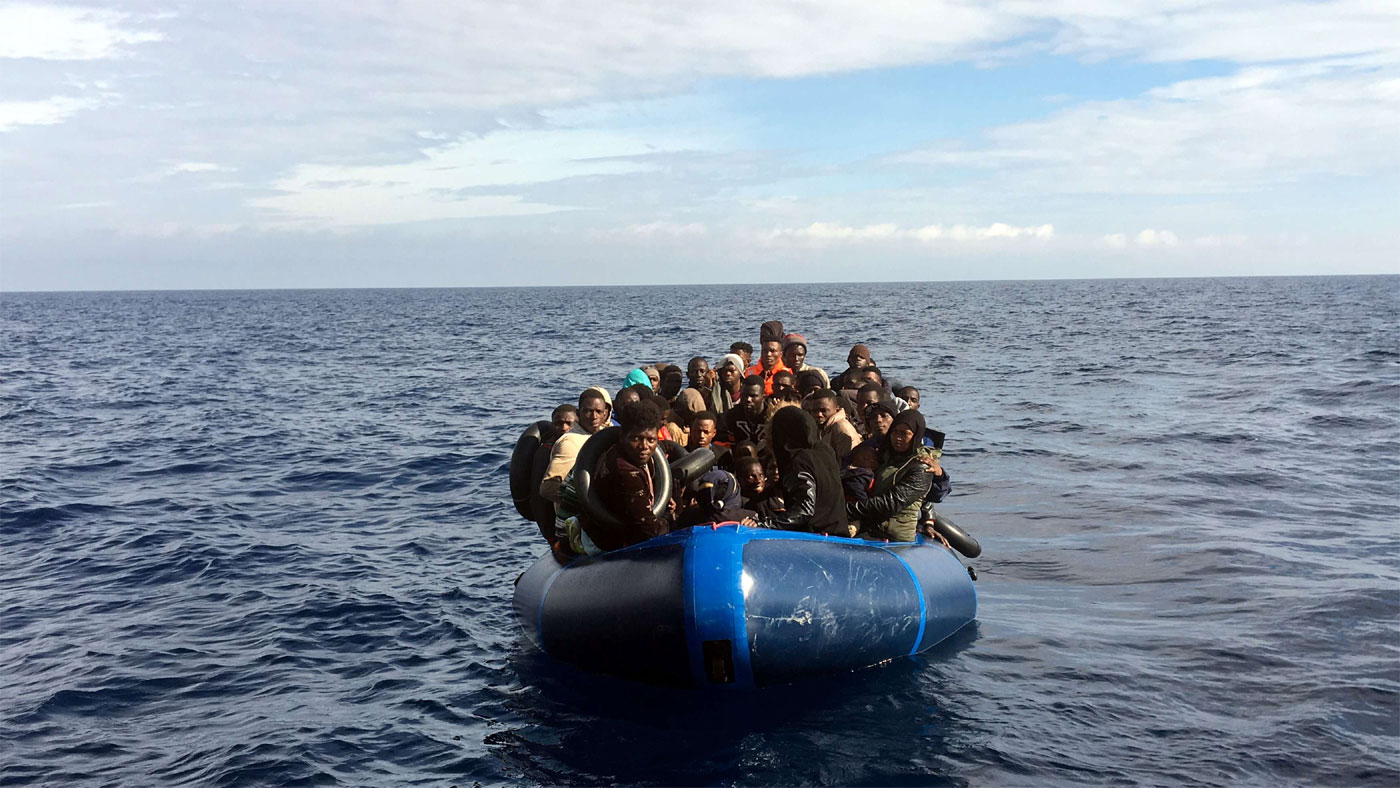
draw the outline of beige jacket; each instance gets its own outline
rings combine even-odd
[[[559,437],[554,444],[550,456],[550,460],[540,484],[539,492],[542,497],[556,504],[560,503],[559,492],[564,479],[572,469],[579,451],[590,435],[576,424],[570,430]]]
[[[842,409],[837,409],[821,432],[821,439],[831,447],[835,453],[838,463],[843,461],[851,451],[854,446],[861,442],[861,437]]]

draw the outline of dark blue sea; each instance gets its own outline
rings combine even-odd
[[[1400,784],[1400,276],[779,286],[0,294],[0,785],[100,785],[1378,785]],[[809,337],[811,362],[839,372],[849,345],[864,341],[890,377],[920,387],[928,420],[949,435],[944,460],[955,490],[941,508],[981,540],[979,621],[930,653],[877,668],[740,697],[707,698],[582,676],[532,653],[512,617],[512,581],[543,550],[535,527],[517,516],[507,493],[507,455],[522,428],[595,382],[614,390],[637,362],[717,355],[773,317]]]

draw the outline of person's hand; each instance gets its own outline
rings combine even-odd
[[[758,527],[758,522],[754,518],[750,516],[745,516],[740,522],[741,525],[752,527]]]
[[[926,466],[929,472],[934,476],[942,476],[944,472],[937,458],[925,455],[919,458]]]

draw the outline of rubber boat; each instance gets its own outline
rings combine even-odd
[[[583,670],[672,687],[743,689],[789,683],[814,674],[863,668],[926,651],[974,620],[978,603],[972,580],[962,563],[943,546],[923,543],[884,543],[725,524],[692,527],[561,567],[548,552],[520,577],[513,596],[516,613],[528,638],[546,654]]]
[[[978,609],[972,574],[951,551],[933,542],[888,543],[718,523],[673,532],[629,547],[560,564],[548,550],[517,580],[513,606],[527,638],[544,653],[586,671],[671,687],[743,689],[790,683],[811,675],[867,667],[928,650],[974,620]],[[543,466],[537,460],[552,442],[543,422],[531,425],[517,444],[511,463],[511,493],[520,514],[548,533],[536,495]],[[665,509],[673,485],[687,485],[715,463],[708,448],[680,455],[659,446],[649,463],[656,483],[656,514]],[[618,428],[608,428],[592,436],[579,451],[573,479],[584,510],[597,519],[609,518],[591,485],[592,469],[603,452],[618,440]],[[981,552],[977,542],[940,513],[934,528],[969,558]]]

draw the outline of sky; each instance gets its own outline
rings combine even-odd
[[[1254,0],[1002,0],[998,2],[746,2],[622,3],[259,0],[68,5],[0,2],[0,290],[581,285],[1400,273],[1400,2]]]

